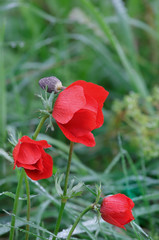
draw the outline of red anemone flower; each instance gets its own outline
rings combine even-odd
[[[109,223],[118,227],[123,228],[125,229],[124,225],[127,224],[133,220],[134,220],[134,218],[131,211],[134,206],[134,202],[128,197],[123,194],[119,194],[121,193],[114,195],[106,197],[103,199],[100,210],[101,214],[101,216],[103,219],[105,221]]]
[[[19,167],[23,167],[27,175],[33,180],[38,180],[48,178],[52,176],[53,165],[53,161],[51,156],[44,151],[44,148],[49,148],[52,146],[48,144],[46,140],[36,141],[31,139],[27,136],[23,136],[18,142],[13,151],[14,165],[14,170],[16,166]]]
[[[103,104],[107,97],[109,93],[102,87],[98,85],[88,82],[82,81],[84,80],[79,80],[70,85],[63,91],[59,95],[55,103],[52,115],[56,121],[58,125],[66,137],[71,141],[84,144],[85,145],[91,147],[95,146],[95,141],[94,136],[91,131],[102,126],[104,121],[102,110]]]

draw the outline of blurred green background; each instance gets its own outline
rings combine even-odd
[[[87,188],[94,189],[94,184],[102,182],[103,195],[121,192],[132,198],[135,203],[134,215],[137,223],[154,239],[159,239],[159,231],[157,227],[159,223],[159,166],[158,162],[159,156],[159,88],[158,84],[159,72],[159,0],[99,0],[76,0],[32,0],[28,1],[20,0],[14,1],[0,0],[0,140],[1,170],[0,183],[1,193],[0,234],[7,240],[9,228],[5,226],[10,220],[10,215],[5,213],[3,209],[11,212],[16,188],[18,171],[12,171],[13,165],[6,159],[11,160],[12,147],[8,140],[9,136],[27,135],[31,136],[39,121],[39,109],[43,108],[40,99],[35,95],[43,92],[37,83],[42,77],[55,76],[61,80],[64,86],[81,79],[101,85],[111,93],[105,103],[103,111],[105,119],[104,125],[99,129],[95,130],[96,146],[92,149],[80,144],[76,144],[71,177],[76,177],[76,181],[85,181],[85,194],[71,202],[64,216],[61,229],[69,227],[74,217],[90,202],[94,202],[94,196]],[[56,199],[52,199],[32,182],[30,182],[31,194],[35,195],[32,200],[32,220],[53,232],[58,210],[58,197],[53,183],[54,177],[38,182]],[[55,131],[53,132],[49,129],[46,134],[44,127],[40,138],[46,138],[53,146],[51,153],[54,160],[54,174],[64,172],[66,164],[69,141],[63,135],[54,122]],[[137,237],[130,226],[127,232],[115,231],[113,227],[105,223],[99,228],[98,224],[91,234],[89,228],[83,228],[83,233],[77,236],[81,239],[149,239],[144,236]],[[26,209],[26,203],[24,199],[19,207],[19,216],[25,217]],[[46,237],[44,231],[40,233],[32,226],[31,230],[36,236],[30,235],[30,239],[38,239],[38,235]],[[22,231],[17,231],[16,239],[24,239]],[[72,216],[68,217],[69,207],[73,210]],[[21,194],[25,194],[25,186]],[[38,215],[41,208],[44,210]],[[19,222],[19,226],[25,225]]]

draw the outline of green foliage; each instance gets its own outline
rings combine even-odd
[[[11,142],[15,144],[16,135],[32,135],[39,120],[39,109],[42,109],[41,114],[47,114],[37,96],[41,91],[38,85],[39,79],[49,76],[56,76],[67,86],[76,80],[81,79],[101,85],[108,90],[110,94],[103,110],[105,119],[104,125],[95,131],[96,145],[93,149],[75,143],[75,151],[71,168],[71,180],[75,179],[77,183],[84,182],[82,195],[67,201],[59,236],[66,231],[84,208],[94,202],[99,196],[100,190],[96,191],[95,185],[101,185],[101,197],[120,192],[132,198],[135,203],[134,214],[136,223],[142,227],[146,233],[154,239],[158,240],[159,236],[158,204],[159,166],[158,162],[159,150],[158,128],[159,124],[159,88],[154,86],[158,83],[159,37],[159,21],[158,0],[149,1],[133,0],[124,1],[120,0],[85,0],[77,1],[55,0],[51,1],[33,0],[26,1],[22,0],[0,0],[0,7],[0,145],[0,166],[1,170],[0,181],[0,204],[1,208],[0,217],[0,235],[4,240],[8,238],[8,234],[10,230],[10,221],[17,184],[18,169],[14,170],[11,155],[13,148],[8,140],[9,135],[13,135]],[[45,139],[53,146],[50,152],[54,160],[54,174],[52,178],[36,182],[30,180],[31,200],[31,217],[29,234],[29,239],[47,239],[52,236],[60,204],[59,197],[55,188],[55,172],[62,174],[65,170],[69,149],[68,142],[54,122],[55,131],[48,130],[46,135],[46,127],[42,129],[39,139]],[[94,212],[89,212],[82,221],[72,239],[97,239],[102,240],[123,239],[127,240],[138,239],[148,239],[135,224],[134,230],[129,224],[125,232],[101,221],[99,226]],[[27,209],[24,185],[20,195],[20,203],[16,220],[16,234],[15,239],[24,239],[25,233],[24,227],[27,223],[25,218]],[[52,106],[46,101],[46,109]],[[52,119],[50,119],[48,126],[52,126]],[[118,142],[118,133],[120,137]]]
[[[159,133],[158,129],[159,123],[159,88],[157,86],[153,88],[151,96],[147,96],[146,98],[141,97],[138,93],[131,93],[123,98],[123,100],[116,100],[113,106],[113,110],[115,114],[115,125],[120,131],[125,140],[131,145],[137,155],[142,158],[149,160],[159,157]],[[150,103],[152,107],[153,105],[154,113],[151,115],[147,109],[147,105]]]

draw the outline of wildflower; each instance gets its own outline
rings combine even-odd
[[[69,86],[63,91],[59,95],[55,103],[52,115],[56,121],[58,125],[66,137],[71,141],[84,144],[85,145],[91,147],[95,146],[95,141],[94,136],[91,131],[102,126],[104,121],[102,110],[103,104],[107,97],[109,93],[102,87],[98,85],[88,82],[82,81],[84,80],[80,80],[75,82]]]
[[[53,162],[52,157],[44,151],[44,148],[47,148],[52,147],[45,140],[37,141],[31,139],[27,136],[23,136],[18,142],[13,151],[14,165],[14,170],[16,166],[19,167],[23,167],[27,175],[33,180],[38,180],[48,178],[52,176]]]
[[[103,219],[105,221],[109,223],[118,227],[123,228],[125,229],[124,225],[127,224],[133,220],[134,220],[134,218],[131,211],[134,206],[134,202],[128,197],[123,194],[119,194],[109,196],[104,198],[102,202],[100,210],[101,214],[101,216]]]

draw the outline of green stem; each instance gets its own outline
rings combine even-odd
[[[93,204],[91,205],[84,209],[84,210],[79,216],[76,220],[71,229],[67,237],[67,240],[68,240],[72,237],[71,236],[77,225],[83,216],[84,215],[90,210],[93,209],[94,205]]]
[[[61,204],[59,213],[55,228],[54,235],[58,235],[57,234],[59,230],[62,217],[63,213],[67,200],[67,189],[68,181],[70,170],[72,156],[74,143],[72,142],[70,142],[70,146],[69,155],[67,167],[66,171],[65,182],[64,187],[63,196],[61,200]],[[53,239],[54,240],[56,239],[56,236],[54,236]]]
[[[17,212],[18,204],[19,197],[20,193],[20,190],[22,185],[23,179],[25,172],[23,168],[22,168],[19,179],[18,184],[16,191],[15,200],[14,199],[13,213],[11,223],[11,229],[10,231],[9,240],[13,240],[14,235],[15,221],[15,216]]]
[[[67,193],[68,178],[69,178],[70,169],[72,156],[74,143],[72,142],[70,142],[70,148],[68,162],[66,172],[65,180],[64,191],[63,196],[65,197]]]
[[[57,239],[56,238],[56,236],[59,230],[61,221],[63,214],[63,213],[65,206],[66,202],[62,202],[62,201],[61,199],[61,204],[59,213],[58,218],[56,222],[55,231],[54,229],[54,233],[55,237],[54,235],[53,240]]]
[[[22,168],[16,191],[16,195],[15,197],[13,209],[13,213],[11,223],[11,229],[9,237],[9,240],[13,240],[14,236],[15,222],[15,216],[17,212],[18,203],[20,192],[21,187],[23,180],[24,176],[25,178],[26,187],[27,195],[27,221],[29,221],[30,217],[30,193],[28,180],[25,172],[23,168]],[[48,117],[49,116],[44,116],[41,120],[36,129],[35,132],[32,137],[33,140],[37,140],[36,139],[45,121]],[[26,232],[26,236],[25,240],[29,239],[28,238],[28,234]],[[27,225],[26,228],[26,230],[29,230],[29,225]]]
[[[25,174],[25,182],[26,186],[27,200],[27,221],[31,220],[30,219],[30,210],[31,206],[30,201],[30,192],[29,183],[26,173]],[[29,238],[29,232],[28,234],[29,230],[29,224],[27,224],[26,227],[26,231],[27,231],[25,236],[25,240],[28,240]]]
[[[37,127],[32,137],[33,140],[36,140],[37,137],[45,121],[48,117],[49,116],[43,116],[45,117],[41,118],[40,122]]]

